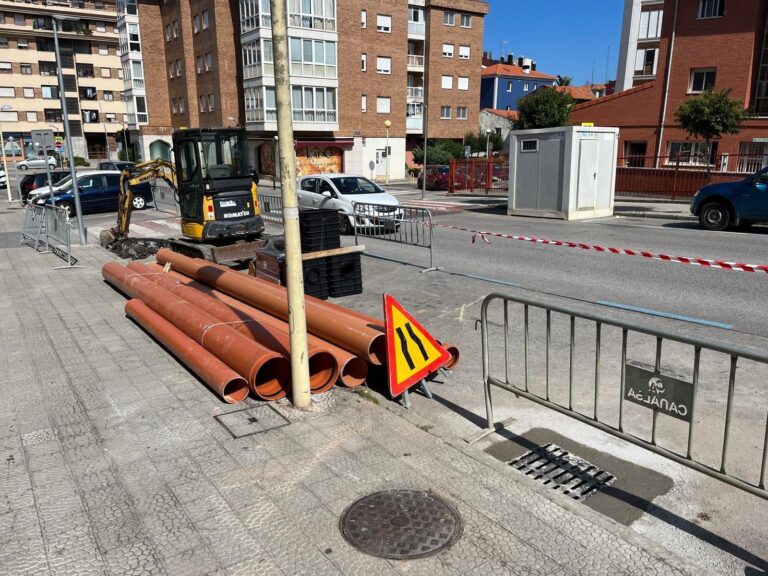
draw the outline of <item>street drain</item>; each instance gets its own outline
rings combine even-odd
[[[0,232],[0,249],[13,249],[21,247],[25,245],[22,242],[22,236],[21,232],[17,232]]]
[[[549,444],[537,448],[509,462],[510,466],[536,480],[578,501],[584,501],[601,489],[614,483],[616,477],[591,463],[568,452],[555,444]]]
[[[289,420],[272,406],[268,404],[263,404],[258,406],[230,412],[218,415],[214,417],[221,425],[225,427],[234,438],[240,438],[273,430],[291,424]]]
[[[369,555],[391,559],[414,559],[426,557],[452,545],[462,534],[462,521],[457,511],[447,502],[431,492],[408,490],[392,490],[373,493],[352,503],[341,517],[340,526],[342,534],[351,545]]]

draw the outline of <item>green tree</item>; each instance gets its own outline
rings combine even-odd
[[[556,82],[557,86],[570,86],[572,83],[573,78],[569,76],[565,76],[557,75]]]
[[[486,153],[488,135],[479,130],[477,133],[467,133],[464,138],[464,146],[470,146],[472,153]],[[494,131],[490,135],[489,141],[491,152],[495,151],[499,151],[503,149],[504,142],[502,136]]]
[[[444,139],[446,140],[436,140],[428,142],[427,155],[427,164],[446,164],[452,159],[464,158],[464,150],[463,146],[460,142]],[[413,158],[415,164],[423,164],[423,149],[418,147],[413,150]]]
[[[712,145],[712,140],[718,138],[723,134],[735,134],[740,131],[743,123],[750,116],[750,112],[744,109],[742,103],[730,98],[731,89],[716,91],[708,88],[700,95],[691,98],[681,103],[675,112],[675,118],[690,136],[704,139],[707,145],[707,171],[708,179],[711,183]]]
[[[571,95],[547,88],[542,88],[525,97],[518,100],[518,118],[515,122],[515,128],[519,130],[526,129],[546,128],[564,126],[568,121],[574,101]]]

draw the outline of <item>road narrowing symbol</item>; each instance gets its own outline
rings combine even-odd
[[[442,348],[423,326],[417,321],[390,295],[384,294],[384,310],[387,345],[389,388],[393,397],[398,396],[429,374],[436,371],[450,359],[450,354]]]

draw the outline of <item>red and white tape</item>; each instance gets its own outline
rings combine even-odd
[[[533,243],[581,249],[630,256],[639,256],[644,258],[689,265],[735,271],[750,272],[761,272],[768,273],[768,265],[758,265],[709,259],[673,256],[645,251],[608,247],[598,245],[546,239],[528,236],[507,234],[477,230],[439,223],[432,223],[434,227],[446,228],[464,232],[471,233],[473,244],[478,238],[488,244],[488,237],[497,237],[514,240],[528,241]]]

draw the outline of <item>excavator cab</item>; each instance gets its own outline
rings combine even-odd
[[[256,187],[252,186],[252,172],[244,130],[236,128],[216,129],[184,129],[174,132],[173,139],[178,194],[182,224],[182,235],[188,240],[216,243],[256,237],[262,234],[264,227],[259,208]]]

